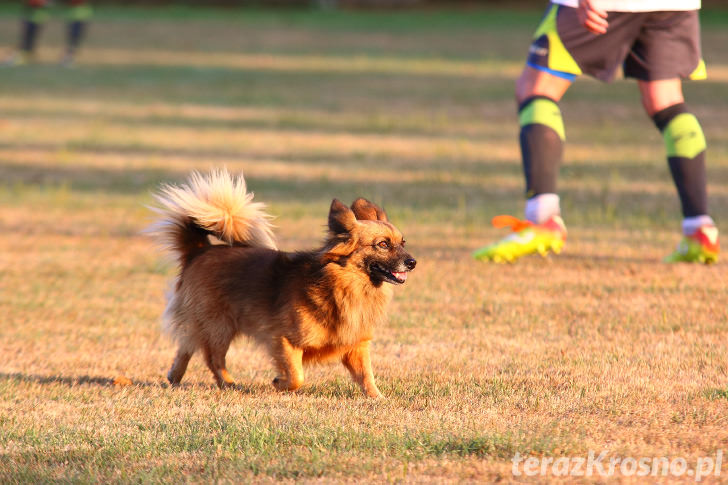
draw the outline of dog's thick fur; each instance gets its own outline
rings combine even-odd
[[[388,222],[384,210],[364,199],[357,199],[350,208],[334,198],[328,217],[328,237],[319,250],[289,253],[277,250],[269,221],[262,204],[253,202],[242,176],[233,178],[224,169],[205,176],[193,173],[187,184],[180,186],[164,185],[156,195],[162,217],[151,232],[177,256],[181,268],[163,317],[166,328],[179,345],[167,379],[173,384],[180,383],[192,355],[199,349],[220,387],[234,384],[225,364],[226,353],[233,339],[241,334],[249,336],[268,350],[280,374],[272,382],[278,390],[295,390],[304,383],[303,363],[340,359],[367,396],[380,397],[371,368],[369,347],[375,327],[385,320],[385,309],[392,296],[392,284],[402,284],[417,262],[405,251],[402,233]]]

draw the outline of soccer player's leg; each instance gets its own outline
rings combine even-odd
[[[48,0],[29,0],[24,4],[21,25],[21,32],[20,39],[17,51],[13,53],[3,61],[4,65],[21,65],[30,62],[33,58],[35,51],[38,37],[43,26],[48,18]]]
[[[69,65],[73,63],[78,49],[85,36],[88,27],[88,23],[92,15],[92,11],[91,7],[86,0],[69,0],[67,35],[67,44],[65,52],[61,62],[65,65]]]
[[[656,13],[648,18],[624,65],[625,75],[638,80],[644,108],[662,134],[670,169],[681,203],[683,218],[683,237],[677,249],[665,258],[665,262],[687,262],[710,263],[717,261],[719,252],[718,230],[708,211],[706,180],[706,142],[700,123],[684,101],[682,90],[682,79],[706,79],[705,64],[701,57],[699,16],[697,10],[684,12]]]
[[[544,256],[550,251],[557,253],[561,252],[566,236],[566,228],[560,216],[559,197],[556,192],[558,172],[562,159],[565,131],[558,102],[571,84],[571,78],[562,76],[527,65],[516,84],[516,97],[519,103],[520,144],[526,188],[525,222],[509,216],[498,216],[492,220],[495,227],[510,227],[512,234],[497,242],[479,249],[474,254],[475,259],[499,262],[511,262],[525,255],[538,253]]]
[[[495,227],[510,227],[513,233],[498,242],[479,249],[473,254],[476,259],[499,262],[511,262],[525,255],[538,253],[544,256],[550,251],[560,252],[566,237],[566,229],[560,214],[560,204],[556,189],[558,173],[562,158],[565,131],[558,103],[573,81],[583,71],[562,41],[562,33],[571,33],[575,30],[583,29],[578,23],[575,10],[553,4],[548,7],[534,34],[525,66],[516,84],[516,99],[518,103],[520,131],[519,137],[526,188],[525,222],[510,216],[497,216],[492,220]],[[588,42],[594,35],[584,37]]]
[[[683,217],[683,238],[675,251],[665,258],[665,262],[687,262],[712,263],[717,261],[719,252],[718,231],[713,220],[708,214],[706,164],[705,165],[706,143],[700,123],[684,102],[680,78],[655,81],[639,81],[644,107],[663,136],[669,168],[680,199]]]

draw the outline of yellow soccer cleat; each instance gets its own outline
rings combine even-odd
[[[29,64],[32,60],[31,56],[27,53],[23,52],[13,52],[0,62],[0,66],[8,67],[23,66]]]
[[[479,249],[472,254],[475,259],[483,261],[492,261],[498,263],[510,263],[525,255],[537,253],[545,258],[550,250],[556,254],[560,254],[566,239],[567,230],[561,217],[557,215],[553,216],[543,224],[535,224],[528,221],[523,221],[511,216],[501,215],[493,218],[492,222],[493,226],[499,228],[510,227],[513,233],[497,242]]]
[[[710,225],[703,225],[695,233],[689,236],[684,236],[677,248],[673,253],[664,258],[664,262],[668,263],[681,262],[687,262],[707,264],[717,263],[719,254],[718,229],[714,226]]]

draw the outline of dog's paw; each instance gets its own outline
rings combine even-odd
[[[385,396],[380,392],[376,386],[375,387],[366,389],[365,388],[364,393],[368,398],[377,399],[385,399]]]
[[[279,391],[294,391],[301,387],[302,383],[300,382],[292,382],[288,379],[280,376],[275,377],[272,382],[272,383],[275,388]]]

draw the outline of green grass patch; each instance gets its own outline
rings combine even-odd
[[[713,400],[728,399],[728,388],[712,388],[705,391],[704,394],[708,399]]]

